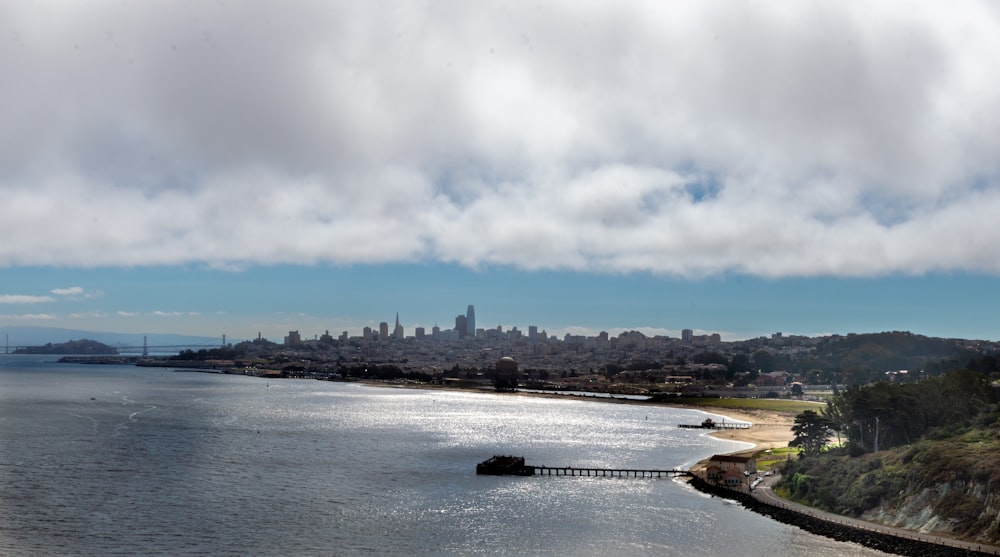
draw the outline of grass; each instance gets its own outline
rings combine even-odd
[[[761,451],[756,454],[756,466],[759,471],[766,471],[774,469],[775,467],[783,464],[789,460],[798,456],[800,449],[796,448],[783,447],[781,448],[774,448],[769,451]]]
[[[713,408],[751,410],[762,410],[797,414],[805,410],[819,411],[824,405],[812,402],[784,399],[754,398],[718,398],[696,397],[679,397],[669,400],[674,403],[696,406]]]

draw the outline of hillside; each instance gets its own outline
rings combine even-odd
[[[24,347],[20,348],[13,353],[17,354],[53,354],[66,355],[70,354],[77,355],[108,355],[117,354],[118,350],[114,347],[92,340],[83,339],[79,340],[73,340],[62,343],[48,343],[44,345]]]
[[[977,428],[963,435],[940,441],[925,440],[912,445],[853,457],[844,454],[823,458],[808,458],[789,466],[779,492],[794,500],[836,513],[882,523],[892,526],[957,537],[994,545],[1000,542],[1000,464],[995,457],[1000,449],[1000,437],[995,426],[990,428]]]
[[[968,371],[959,371],[911,384],[880,383],[849,390],[833,398],[822,418],[845,442],[843,446],[809,454],[787,464],[775,491],[790,499],[834,513],[880,522],[893,526],[952,536],[992,545],[1000,543],[1000,459],[1000,410],[996,390],[985,375]]]

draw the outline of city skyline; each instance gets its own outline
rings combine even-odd
[[[781,333],[808,336],[902,330],[929,336],[1000,340],[1000,323],[996,318],[995,279],[988,277],[923,276],[889,280],[860,279],[846,283],[836,279],[763,280],[752,277],[719,277],[705,281],[672,280],[648,275],[594,276],[569,273],[541,276],[500,269],[486,274],[457,267],[405,266],[314,269],[304,274],[297,269],[250,269],[237,274],[184,269],[74,270],[69,275],[81,282],[68,284],[66,271],[6,269],[4,286],[30,298],[6,303],[6,308],[22,306],[34,317],[13,319],[0,314],[0,326],[34,325],[98,331],[189,334],[236,339],[255,339],[259,333],[278,342],[291,330],[299,330],[307,339],[328,330],[338,335],[344,329],[357,336],[366,325],[377,329],[380,322],[392,323],[397,313],[409,332],[416,326],[454,328],[454,319],[473,300],[478,328],[537,326],[552,336],[636,330],[648,335],[680,336],[681,329],[720,334],[724,340],[739,340]],[[186,287],[195,275],[197,288]]]
[[[39,325],[98,331],[170,332],[236,338],[281,338],[289,331],[357,331],[401,315],[412,326],[449,326],[471,301],[477,327],[536,325],[555,335],[637,330],[676,336],[685,327],[740,340],[779,331],[803,335],[900,330],[940,337],[1000,339],[1000,226],[1000,135],[1000,78],[987,71],[1000,49],[1000,12],[992,2],[859,4],[758,2],[505,4],[501,3],[197,3],[190,6],[98,0],[86,6],[43,0],[0,4],[0,58],[12,87],[0,88],[0,192],[0,326]]]

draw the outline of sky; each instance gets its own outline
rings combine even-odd
[[[1000,6],[990,2],[585,2],[86,1],[13,0],[0,5],[0,244],[0,326],[35,325],[99,331],[156,332],[276,339],[295,329],[306,337],[400,320],[406,326],[448,326],[473,303],[480,326],[536,326],[558,335],[634,330],[677,336],[684,327],[734,340],[778,332],[813,335],[901,329],[936,336],[1000,340],[1000,224],[1000,72]]]

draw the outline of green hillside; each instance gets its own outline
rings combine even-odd
[[[803,456],[787,464],[776,490],[787,498],[835,513],[878,521],[889,525],[935,532],[992,544],[1000,543],[1000,492],[1000,408],[995,387],[984,374],[963,370],[909,384],[880,383],[845,391],[832,399],[826,411],[814,419],[827,420],[829,440],[841,439],[842,445]],[[799,440],[806,447],[809,439]]]

